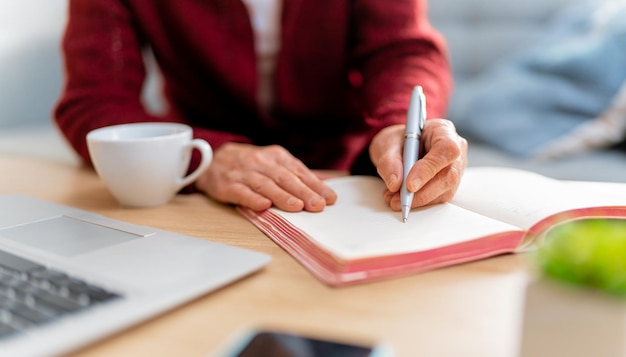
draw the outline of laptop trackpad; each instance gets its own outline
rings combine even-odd
[[[36,248],[68,257],[140,238],[142,236],[87,222],[66,216],[61,216],[50,219],[26,224],[0,230],[0,237]]]

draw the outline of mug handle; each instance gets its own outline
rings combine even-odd
[[[201,155],[201,161],[198,167],[194,171],[190,173],[186,176],[178,180],[177,190],[179,190],[195,181],[204,170],[208,167],[212,160],[213,152],[211,147],[208,142],[202,139],[194,139],[187,145],[192,149],[190,150],[196,149],[200,151]]]

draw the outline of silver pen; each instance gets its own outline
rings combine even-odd
[[[404,141],[403,158],[403,166],[404,174],[400,193],[401,197],[401,205],[403,222],[407,222],[409,212],[411,208],[414,193],[407,190],[407,176],[417,160],[419,159],[421,142],[422,131],[426,118],[426,100],[421,86],[415,86],[412,92],[407,113]]]

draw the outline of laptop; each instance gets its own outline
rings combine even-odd
[[[47,356],[67,353],[91,342],[145,320],[174,307],[236,281],[259,270],[270,262],[270,257],[266,254],[144,226],[130,224],[85,211],[21,195],[2,195],[0,199],[0,356]]]

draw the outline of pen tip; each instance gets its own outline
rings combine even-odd
[[[407,222],[410,209],[410,206],[406,205],[403,205],[401,211],[402,215],[402,219],[405,224]]]

